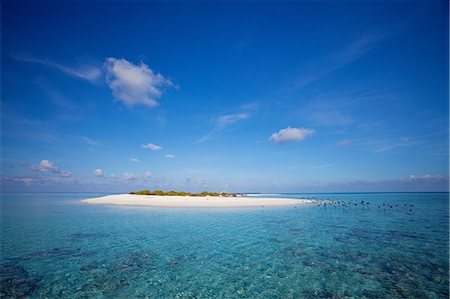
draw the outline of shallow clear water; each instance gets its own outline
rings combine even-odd
[[[6,297],[121,298],[351,298],[448,298],[449,226],[448,193],[302,194],[283,195],[295,198],[309,197],[335,199],[354,202],[349,206],[317,206],[266,208],[205,209],[180,209],[104,206],[81,204],[78,199],[96,196],[101,194],[61,193],[3,193],[1,197],[1,295]]]

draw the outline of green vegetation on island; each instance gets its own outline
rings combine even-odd
[[[199,196],[197,197],[211,196],[220,197],[218,196],[225,197],[230,197],[243,196],[243,194],[239,194],[222,192],[218,193],[219,192],[209,192],[205,191],[198,193],[185,192],[181,191],[182,192],[173,191],[173,190],[165,192],[161,190],[149,191],[151,190],[140,190],[142,191],[133,192],[129,192],[129,194],[140,195],[148,195],[169,196]]]

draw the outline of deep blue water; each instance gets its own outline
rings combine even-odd
[[[181,209],[105,206],[96,206],[80,203],[78,199],[100,195],[75,193],[2,193],[1,200],[1,297],[68,298],[361,298],[449,298],[449,216],[448,193],[305,194],[283,195],[295,198],[315,197],[351,201],[358,205],[262,208],[208,209]],[[362,200],[371,204],[359,204]]]

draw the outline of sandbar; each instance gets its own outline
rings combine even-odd
[[[187,207],[210,208],[217,207],[217,208],[240,207],[270,207],[279,206],[302,205],[308,204],[312,201],[305,199],[273,198],[250,197],[213,197],[207,196],[203,197],[185,196],[167,196],[145,195],[119,194],[105,196],[80,200],[83,202],[91,204],[120,205],[146,206],[157,207]]]

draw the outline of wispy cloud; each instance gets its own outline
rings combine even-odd
[[[167,154],[164,156],[168,159],[173,159],[176,157],[172,154]]]
[[[77,105],[67,98],[60,92],[53,87],[51,85],[44,81],[39,79],[32,81],[37,85],[46,93],[53,104],[64,110],[68,111],[73,111],[78,109]]]
[[[233,114],[220,116],[215,119],[216,127],[221,129],[225,127],[235,123],[242,120],[248,119],[249,115],[245,113],[240,113],[236,114]]]
[[[401,137],[403,138],[393,139],[375,139],[369,142],[368,141],[368,145],[372,150],[373,151],[379,153],[391,151],[395,149],[413,147],[422,143],[420,142],[422,141],[408,137]]]
[[[95,176],[99,177],[103,177],[104,176],[103,171],[102,169],[98,168],[99,169],[95,169],[94,172]]]
[[[17,181],[22,182],[26,185],[31,185],[33,184],[34,180],[33,178],[17,178]]]
[[[255,111],[260,109],[261,107],[261,103],[256,101],[252,102],[246,103],[242,105],[241,104],[241,109],[247,111]]]
[[[313,170],[317,170],[327,168],[333,167],[336,165],[333,163],[329,164],[321,165],[311,167],[308,169]]]
[[[197,180],[196,181],[197,184],[202,186],[206,186],[208,185],[206,179],[202,178],[201,178]]]
[[[207,141],[210,140],[213,135],[214,134],[210,133],[206,135],[205,135],[197,140],[196,143],[202,143]]]
[[[449,176],[426,174],[424,175],[412,175],[404,177],[381,180],[353,180],[346,182],[339,182],[307,183],[288,187],[295,192],[372,192],[376,191],[381,192],[397,192],[401,191],[408,192],[444,191],[448,192]]]
[[[287,127],[287,128],[279,130],[278,132],[272,134],[269,138],[269,140],[274,142],[277,143],[281,143],[293,141],[299,141],[313,135],[316,132],[312,129],[304,128],[295,128]]]
[[[448,182],[449,179],[448,176],[436,175],[424,174],[426,175],[421,175],[417,176],[415,175],[411,175],[407,177],[401,178],[399,181],[407,182],[412,183],[416,183],[420,182],[422,183],[439,182]]]
[[[136,163],[140,162],[140,160],[136,158],[131,158],[130,156],[129,161],[132,162]]]
[[[158,105],[158,101],[163,92],[164,88],[174,87],[173,82],[162,75],[151,70],[148,65],[142,62],[138,65],[136,65],[124,59],[118,59],[110,57],[106,59],[104,66],[106,73],[107,84],[111,89],[115,98],[123,103],[128,107],[132,107],[135,105],[143,105],[153,107]]]
[[[142,148],[148,149],[152,151],[158,151],[162,149],[162,147],[158,145],[152,144],[154,143],[148,143],[150,144],[142,145]]]
[[[301,79],[297,80],[294,84],[295,88],[300,88],[317,81],[329,74],[359,59],[375,47],[382,41],[387,38],[390,34],[386,33],[374,32],[376,33],[370,33],[351,42],[343,48],[333,53],[321,61],[315,63],[313,68],[308,71],[304,71],[304,74]]]
[[[259,102],[254,101],[254,102],[245,103],[237,108],[235,113],[230,113],[217,115],[211,118],[210,121],[213,125],[213,127],[211,131],[202,137],[197,140],[196,143],[201,143],[211,139],[216,135],[223,131],[227,129],[231,129],[235,128],[242,122],[252,118],[260,107],[261,106]]]
[[[2,112],[2,120],[4,123],[7,122],[14,125],[32,127],[42,126],[44,122],[37,120],[33,119],[23,115],[17,111],[16,110],[16,109],[4,102],[1,102]]]
[[[339,140],[341,141],[337,142],[337,146],[340,147],[346,146],[351,144],[353,142],[350,140],[344,139],[346,140]]]
[[[83,139],[85,143],[92,146],[97,146],[101,144],[99,142],[87,137],[83,136],[81,138]]]
[[[21,185],[31,186],[32,185],[35,183],[36,183],[36,179],[31,177],[17,176],[0,176],[2,185],[6,183],[18,183]]]
[[[92,64],[82,64],[75,66],[69,66],[61,64],[49,59],[41,59],[26,55],[11,54],[11,57],[18,61],[28,62],[40,64],[48,67],[56,69],[68,75],[86,80],[92,83],[97,83],[101,76],[102,72],[100,68]]]
[[[355,122],[353,118],[347,111],[346,113],[328,106],[324,103],[318,103],[315,108],[317,109],[309,112],[305,119],[315,125],[326,126],[346,126],[350,125]]]
[[[227,128],[239,122],[249,119],[251,115],[247,112],[240,112],[240,113],[221,115],[214,118],[212,120],[214,124],[214,128],[207,134],[197,140],[197,143],[201,143],[206,141],[210,139],[215,135]]]
[[[170,183],[173,182],[165,177],[157,177],[153,178],[147,175],[136,175],[131,172],[126,172],[121,176],[112,175],[104,176],[100,179],[97,177],[83,175],[78,177],[73,177],[69,178],[65,177],[38,175],[0,175],[0,183],[2,187],[11,190],[48,190],[49,187],[54,188],[57,190],[65,191],[69,190],[78,191],[82,190],[87,191],[92,191],[94,187],[97,190],[121,192],[128,191],[132,188],[136,190],[152,186],[152,189],[175,189],[178,187]],[[23,189],[25,188],[32,188],[30,189]]]
[[[351,88],[339,88],[328,91],[324,90],[312,93],[307,92],[305,99],[296,110],[299,118],[302,122],[315,127],[327,127],[327,131],[340,134],[344,132],[348,134],[351,130],[353,138],[359,132],[365,132],[365,135],[375,133],[385,128],[391,114],[383,112],[380,108],[384,106],[391,107],[396,102],[408,95],[377,85],[375,86],[371,83],[365,82],[360,85],[355,87],[353,83]],[[380,114],[386,117],[379,117]],[[369,114],[368,111],[374,111]]]
[[[48,160],[41,160],[39,164],[32,164],[30,167],[31,170],[42,172],[49,172],[57,174],[62,177],[67,177],[71,175],[71,172],[63,170],[58,167],[52,162]]]

